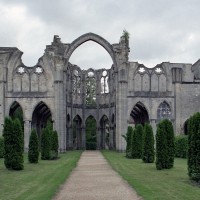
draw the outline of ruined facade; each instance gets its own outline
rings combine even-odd
[[[16,48],[12,48],[4,47],[0,48],[0,134],[2,133],[4,120],[4,116],[12,116],[15,111],[20,107],[23,113],[24,131],[25,150],[27,150],[31,128],[36,128],[39,135],[49,118],[53,122],[54,128],[59,132],[59,143],[60,151],[64,152],[69,149],[84,149],[86,146],[85,122],[91,115],[96,121],[97,150],[107,148],[121,151],[125,150],[126,143],[122,135],[126,133],[127,126],[139,123],[143,124],[147,122],[151,123],[155,133],[157,123],[164,118],[170,119],[173,123],[176,134],[183,134],[187,132],[187,119],[195,112],[200,111],[200,60],[193,64],[163,62],[157,65],[153,68],[148,68],[137,62],[132,62],[128,60],[129,50],[129,40],[124,36],[121,37],[119,43],[111,44],[101,37],[91,32],[81,36],[69,44],[62,43],[59,37],[55,36],[51,45],[46,46],[45,52],[34,67],[26,67],[21,60],[22,52]],[[75,49],[87,41],[94,41],[103,47],[108,53],[112,59],[113,63],[110,69],[93,69],[83,70],[79,67],[69,62],[70,57]]]

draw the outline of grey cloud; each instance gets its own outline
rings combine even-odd
[[[37,0],[33,1],[17,0],[0,0],[6,5],[22,5],[26,6],[28,18],[36,18],[44,25],[43,30],[36,34],[32,32],[23,39],[27,43],[24,56],[32,62],[39,58],[45,47],[45,45],[50,43],[54,34],[58,34],[64,43],[69,43],[81,35],[87,32],[93,32],[99,34],[111,43],[117,43],[124,28],[130,32],[130,44],[131,52],[129,57],[132,62],[138,60],[148,66],[154,65],[163,61],[182,62],[195,62],[200,56],[199,44],[200,40],[200,25],[199,27],[200,14],[199,10],[200,4],[200,0],[167,0],[169,1],[157,0],[152,1],[146,0],[129,0],[125,1],[121,0],[83,0],[75,0],[71,1],[61,0],[57,1],[51,0]],[[1,44],[8,44],[14,46],[15,40],[13,39],[12,30],[20,33],[22,32],[3,21],[4,31],[0,30]],[[97,53],[90,52],[93,64],[102,62],[102,66],[109,62],[101,53]],[[91,59],[85,58],[82,50],[81,56],[74,61],[84,62]],[[194,35],[194,41],[189,41],[190,35]],[[31,54],[31,46],[38,43],[35,47]],[[5,32],[8,37],[5,37]]]

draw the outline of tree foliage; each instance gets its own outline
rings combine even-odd
[[[160,121],[157,128],[156,141],[156,167],[158,170],[165,169],[165,168],[168,169],[172,168],[174,164],[175,149],[174,138],[174,133],[173,126],[171,121],[167,119],[163,119],[165,120]]]
[[[24,168],[23,163],[24,162],[23,157],[24,144],[23,139],[23,134],[21,125],[19,119],[15,119],[13,120],[10,118],[5,118],[4,125],[4,129],[3,133],[4,139],[4,163],[7,169],[21,170]]]
[[[89,150],[96,150],[97,146],[96,127],[96,120],[92,117],[91,116],[87,118],[86,123],[86,149]]]
[[[183,158],[187,158],[188,146],[188,136],[178,136],[176,137],[175,138],[175,157]]]
[[[31,132],[30,138],[29,141],[29,148],[28,155],[28,159],[30,163],[38,163],[39,155],[39,143],[37,134],[35,129],[34,128]]]
[[[0,158],[3,158],[4,156],[4,139],[1,135],[0,137]]]
[[[137,159],[138,159],[142,158],[142,154],[143,138],[143,128],[141,124],[140,124],[136,125],[136,126],[133,132],[132,141],[132,158]]]
[[[143,149],[142,160],[146,163],[153,163],[155,158],[154,142],[154,138],[152,126],[149,124],[145,124],[143,136]]]
[[[191,179],[198,182],[200,181],[200,113],[198,112],[199,113],[195,113],[189,120],[189,129],[188,146],[188,174]]]
[[[58,146],[59,148],[58,141],[58,135],[56,131],[53,131],[53,126],[51,122],[49,121],[48,120],[47,125],[42,131],[41,142],[41,159],[43,160],[47,160],[56,159],[58,156]]]
[[[47,127],[42,130],[41,141],[41,159],[44,160],[50,160],[51,158],[51,134],[48,128]]]
[[[132,146],[132,142],[133,128],[130,126],[128,126],[126,136],[126,143],[127,141],[126,149],[126,157],[128,158],[132,158],[131,153]]]
[[[58,150],[59,146],[58,141],[58,136],[57,131],[53,131],[52,136],[51,153],[52,151],[51,155],[52,159],[56,159],[58,156]]]

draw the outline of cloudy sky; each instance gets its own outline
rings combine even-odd
[[[0,0],[0,26],[0,47],[17,47],[24,52],[22,59],[25,65],[32,66],[36,64],[39,57],[43,56],[45,46],[51,44],[54,35],[60,35],[62,43],[70,43],[75,39],[83,34],[90,32],[98,34],[108,40],[111,44],[118,43],[123,30],[126,29],[130,34],[130,51],[129,60],[141,62],[148,67],[152,67],[164,61],[188,63],[195,63],[200,57],[200,0],[116,0],[36,0]],[[86,42],[74,51],[70,60],[73,63],[85,68],[93,67],[94,68],[110,68],[112,62],[107,52],[100,46],[93,42]]]

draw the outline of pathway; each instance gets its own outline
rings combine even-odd
[[[138,197],[134,190],[113,170],[99,151],[84,151],[76,167],[73,171],[70,176],[61,189],[55,197],[54,200],[136,200],[143,199]]]

